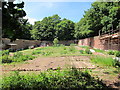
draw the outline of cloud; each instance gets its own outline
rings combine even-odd
[[[27,15],[25,18],[24,16],[24,19],[28,19],[28,22],[33,25],[34,25],[34,22],[39,20],[36,20],[38,19],[28,17]]]

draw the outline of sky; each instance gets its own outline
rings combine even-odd
[[[77,22],[80,21],[80,20],[83,16],[84,15],[84,11],[86,11],[92,6],[90,5],[94,2],[25,2],[24,10],[25,10],[27,14],[25,18],[27,18],[30,23],[33,24],[34,24],[35,21],[40,21],[45,17],[51,16],[55,14],[57,14],[62,18],[66,18],[73,21],[73,22]]]

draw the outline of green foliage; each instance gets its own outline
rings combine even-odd
[[[100,49],[92,49],[96,51],[95,52],[105,53],[105,51]]]
[[[79,51],[73,46],[66,46],[58,44],[58,46],[57,47],[53,46],[52,46],[41,48],[34,49],[34,52],[33,50],[32,55],[36,55],[45,56],[57,56],[70,55],[80,55]]]
[[[120,51],[117,51],[115,54],[116,57],[120,57]]]
[[[2,90],[14,90],[12,89],[17,90],[36,90],[34,89],[39,90],[64,90],[62,89],[66,90],[77,89],[82,90],[97,89],[95,90],[100,89],[105,89],[106,87],[101,81],[101,80],[93,78],[95,77],[91,77],[91,75],[86,71],[83,72],[78,70],[74,68],[71,71],[70,69],[61,71],[59,69],[55,71],[50,70],[45,72],[41,72],[41,73],[37,75],[38,74],[29,75],[31,74],[21,75],[20,76],[19,72],[15,72],[14,74],[7,77],[4,77],[3,79],[2,86]]]
[[[58,37],[59,40],[68,40],[73,39],[74,29],[74,23],[72,21],[65,19],[61,20],[61,19],[57,14],[55,15],[43,18],[43,19],[44,20],[35,22],[35,26],[34,24],[32,31],[31,29],[31,34],[34,39],[47,40],[53,41],[55,37]]]
[[[110,50],[108,52],[109,55],[114,55],[116,53],[114,51]]]
[[[54,53],[50,51],[46,51],[48,52],[42,52],[42,55],[47,56],[49,56]]]
[[[80,50],[78,51],[82,54],[84,54],[84,50]]]
[[[87,54],[91,54],[93,53],[89,50],[91,49],[85,49],[85,53]]]
[[[116,67],[120,68],[120,60],[115,59],[115,67]]]
[[[20,38],[20,37],[23,33],[22,29],[23,27],[21,26],[25,24],[27,20],[23,19],[24,16],[26,16],[26,14],[24,10],[23,11],[24,3],[25,2],[17,3],[17,4],[13,2],[8,2],[4,1],[3,3],[2,1],[2,19],[3,17],[2,22],[2,26],[3,24],[2,29],[3,29],[2,36],[6,38],[6,37],[11,39],[11,41],[15,40],[16,38]]]
[[[115,62],[113,58],[111,57],[98,56],[95,56],[91,58],[91,61],[97,64],[99,64],[105,66],[114,66],[115,64]]]
[[[9,50],[3,50],[2,52],[1,50],[2,56],[6,55],[9,55]]]
[[[29,55],[23,55],[23,53],[21,52],[16,52],[13,57],[14,58],[12,58],[14,62],[19,62],[29,60],[31,60],[35,58],[35,56]]]
[[[120,5],[119,7],[120,3],[119,0],[116,1],[118,2],[96,2],[92,3],[92,4],[91,8],[86,11],[85,10],[85,14],[84,16],[79,22],[75,24],[75,32],[74,34],[75,38],[79,39],[80,38],[84,38],[99,35],[99,30],[101,30],[105,32],[110,30],[112,29],[114,30],[119,28],[120,19],[119,15],[120,16],[119,14],[120,10]]]
[[[71,46],[76,46],[78,45],[73,43],[71,44],[69,45]]]
[[[11,57],[9,55],[9,50],[4,50],[2,51],[1,52],[1,56],[0,56],[2,59],[2,63],[11,63],[12,61]]]
[[[91,47],[87,46],[79,46],[82,48],[89,49]]]
[[[32,56],[33,55],[41,54],[40,50],[36,50],[32,52]]]
[[[70,47],[69,45],[69,51],[73,53],[76,51],[75,47],[71,45]]]
[[[57,46],[58,42],[59,42],[57,38],[56,37],[53,41],[54,46]]]
[[[9,55],[3,55],[2,58],[2,63],[9,63],[13,62]]]

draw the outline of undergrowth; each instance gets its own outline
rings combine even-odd
[[[2,86],[2,90],[64,90],[62,89],[67,90],[71,90],[75,89],[80,90],[98,90],[107,88],[102,82],[102,81],[98,79],[100,78],[96,78],[96,79],[89,74],[88,71],[81,71],[74,68],[73,69],[59,70],[59,69],[55,71],[51,70],[44,72],[39,73],[41,74],[24,74],[26,75],[19,74],[19,72],[17,71],[13,74],[12,74],[9,76],[4,77],[3,79]]]

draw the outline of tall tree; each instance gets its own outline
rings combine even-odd
[[[117,2],[102,2],[103,1],[101,0],[101,2],[96,2],[93,3],[91,8],[87,11],[85,11],[85,15],[84,16],[75,26],[75,32],[74,36],[77,38],[84,38],[92,36],[95,36],[99,34],[99,30],[106,31],[108,31],[112,29],[114,30],[118,28],[119,27],[120,19],[120,1],[118,0],[115,1]]]
[[[3,24],[2,28],[3,30],[2,34],[3,36],[2,37],[10,38],[12,42],[14,39],[15,41],[15,39],[20,37],[22,34],[21,33],[23,29],[22,28],[22,24],[23,26],[26,22],[27,21],[23,20],[23,17],[27,15],[26,14],[24,10],[23,11],[24,3],[24,2],[16,4],[15,4],[12,2],[8,2],[4,1],[3,3],[2,1],[2,26]]]
[[[56,28],[56,33],[55,31],[56,37],[58,37],[59,40],[69,40],[74,39],[74,22],[70,21],[72,20],[63,19],[60,23],[57,24],[55,28]]]

